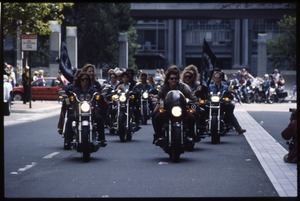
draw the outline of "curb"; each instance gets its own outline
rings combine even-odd
[[[40,109],[29,109],[23,110],[25,109],[21,110],[23,109],[13,109],[12,108],[11,113],[34,113],[49,112],[53,112],[57,110],[60,110],[61,106],[57,107],[50,108]]]

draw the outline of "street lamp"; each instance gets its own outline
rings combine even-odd
[[[22,64],[22,56],[21,45],[21,41],[20,36],[22,31],[21,30],[22,20],[18,20],[16,21],[17,29],[17,41],[16,39],[17,56],[16,67],[17,71],[16,75],[17,75],[16,79],[18,83],[18,78],[21,76],[22,72],[23,65]]]

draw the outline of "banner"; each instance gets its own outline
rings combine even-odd
[[[214,53],[212,51],[210,47],[209,46],[209,45],[205,39],[204,37],[203,46],[203,52],[207,54],[208,55],[210,60],[213,67],[213,68],[217,67],[221,69],[222,69],[222,65],[218,60]]]
[[[63,41],[62,40],[61,47],[60,57],[59,64],[59,69],[65,78],[71,83],[73,82],[74,77],[73,72],[73,68],[71,64],[71,62],[69,58],[67,47],[65,42]]]

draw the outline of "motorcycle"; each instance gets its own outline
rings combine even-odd
[[[193,144],[187,140],[187,135],[185,126],[183,121],[187,115],[188,109],[186,99],[184,95],[178,90],[170,90],[167,94],[164,100],[160,100],[160,106],[159,111],[165,118],[164,126],[163,127],[164,137],[162,140],[158,140],[155,145],[160,146],[164,151],[164,152],[168,154],[170,158],[173,162],[178,162],[180,159],[180,155],[184,153],[185,149],[192,149]]]
[[[231,101],[229,97],[228,96],[228,92],[223,91],[223,93],[218,92],[217,94],[212,92],[209,94],[209,98],[207,106],[209,110],[208,118],[206,121],[206,130],[208,135],[211,136],[211,142],[212,144],[216,144],[220,142],[220,137],[225,135],[229,130],[230,126],[225,124],[224,119],[224,114],[221,110],[221,104],[227,104]]]
[[[90,154],[98,151],[101,146],[100,142],[96,140],[98,139],[97,124],[92,120],[92,115],[94,111],[98,106],[98,102],[100,99],[100,95],[97,91],[91,96],[90,94],[84,95],[82,94],[78,97],[75,93],[70,91],[69,97],[64,91],[59,91],[60,96],[64,98],[66,102],[67,108],[64,122],[63,131],[63,136],[65,139],[65,132],[66,124],[69,112],[73,112],[77,120],[72,122],[72,128],[75,134],[71,143],[71,148],[75,149],[77,152],[82,153],[83,161],[88,162],[90,159]]]
[[[117,106],[116,125],[116,132],[118,135],[121,142],[129,141],[132,140],[132,135],[137,129],[136,130],[137,125],[135,124],[133,112],[133,104],[132,102],[136,97],[135,93],[131,92],[127,90],[125,92],[121,92],[120,89],[116,94],[112,96],[112,99],[117,102]]]
[[[279,103],[285,102],[284,101],[285,99],[288,95],[289,94],[285,91],[283,90],[285,89],[284,85],[280,85],[282,86],[278,86],[276,89],[276,94],[275,101]]]
[[[103,89],[102,93],[103,91],[102,95],[104,96],[108,103],[108,110],[106,118],[106,122],[105,124],[109,131],[112,135],[116,133],[116,127],[117,122],[116,118],[117,112],[117,99],[113,98],[116,93],[116,92],[111,86],[107,86]]]
[[[140,100],[141,108],[141,117],[142,123],[143,125],[147,125],[147,121],[150,117],[149,101],[150,101],[149,99],[150,95],[149,97],[149,93],[146,89],[146,91],[141,91],[141,96]]]

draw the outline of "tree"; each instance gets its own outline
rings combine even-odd
[[[281,31],[281,32],[277,38],[273,40],[268,41],[267,45],[267,49],[274,67],[280,69],[286,63],[292,68],[290,69],[296,70],[296,17],[286,16],[284,18],[278,21],[278,25]]]
[[[2,8],[3,14],[2,16],[3,34],[4,37],[8,35],[15,36],[16,34],[16,26],[19,25],[23,33],[29,34],[29,33],[33,34],[42,35],[48,35],[52,32],[49,28],[49,20],[55,20],[61,23],[64,17],[61,13],[64,7],[69,7],[73,5],[73,3],[3,3],[3,10]],[[18,20],[22,20],[22,24],[17,24]]]
[[[118,41],[119,33],[128,31],[132,24],[132,20],[130,16],[130,3],[75,3],[72,9],[68,8],[65,12],[67,16],[63,24],[67,26],[77,26],[78,36],[78,63],[79,67],[83,66],[86,63],[91,63],[101,67],[106,64],[112,67],[118,66],[119,56],[119,46]],[[132,44],[131,42],[134,38],[133,34],[136,32],[131,32],[129,39],[129,50]],[[133,59],[128,58],[132,63]]]
[[[137,40],[137,35],[135,27],[131,26],[128,32],[128,40],[129,48],[128,46],[129,51],[128,62],[129,67],[136,69],[138,68],[135,63],[135,60],[134,55],[140,47],[140,45],[136,42]]]
[[[3,14],[2,16],[3,38],[9,35],[16,38],[17,32],[17,26],[19,26],[22,33],[20,34],[36,34],[38,37],[38,42],[37,51],[32,52],[29,60],[29,64],[35,66],[48,66],[49,60],[49,36],[51,32],[49,25],[49,20],[56,20],[61,24],[64,17],[62,13],[63,9],[67,7],[71,7],[74,3],[2,3],[3,8],[2,10]]]

